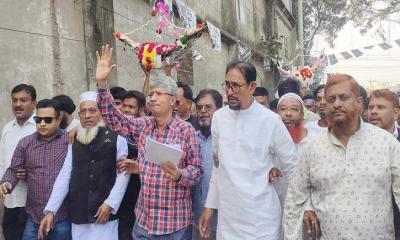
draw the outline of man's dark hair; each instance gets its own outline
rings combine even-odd
[[[115,86],[110,88],[111,95],[112,95],[114,100],[122,100],[124,96],[127,91],[123,88],[121,87]]]
[[[366,109],[368,108],[369,101],[368,98],[368,94],[366,90],[363,86],[360,85],[360,95],[363,99],[363,108]]]
[[[253,95],[254,96],[264,96],[268,97],[269,95],[268,90],[266,88],[262,87],[256,87],[254,92]]]
[[[201,98],[208,96],[206,95],[210,95],[213,99],[215,103],[217,109],[221,108],[223,105],[223,100],[222,96],[217,90],[213,89],[204,89],[200,91],[195,100],[196,106],[198,102]]]
[[[65,95],[59,95],[54,97],[51,99],[57,100],[61,105],[61,111],[67,112],[68,114],[72,114],[76,109],[76,107],[73,101],[69,96]]]
[[[255,66],[252,64],[248,62],[236,60],[229,63],[226,68],[226,75],[230,70],[235,69],[239,70],[244,77],[247,83],[249,83],[253,81],[256,81],[257,76],[257,72]]]
[[[11,94],[11,95],[18,92],[24,91],[28,93],[31,97],[31,98],[34,102],[36,99],[36,92],[35,88],[31,85],[27,84],[19,84],[12,89]]]
[[[310,100],[315,100],[315,99],[314,95],[310,94],[306,94],[303,98],[303,100],[312,99]]]
[[[193,101],[193,94],[192,90],[189,85],[188,85],[182,81],[178,81],[177,84],[178,88],[182,88],[183,90],[183,94],[184,98],[188,100]]]
[[[320,90],[325,88],[325,84],[323,84],[319,85],[315,90],[314,88],[313,94],[316,100],[319,90],[320,92]]]
[[[300,96],[300,92],[301,88],[300,83],[299,81],[291,78],[289,78],[286,80],[281,82],[278,87],[278,93],[279,97],[280,97],[287,93],[294,93]]]
[[[61,103],[58,101],[54,99],[41,99],[37,104],[36,108],[37,110],[43,108],[53,108],[55,110],[56,116],[57,117],[61,116],[60,115],[61,109]]]
[[[146,99],[143,93],[140,92],[135,90],[130,90],[126,92],[123,97],[122,100],[131,98],[135,98],[137,100],[138,108],[144,108],[146,104]]]
[[[270,110],[272,111],[276,111],[278,103],[278,99],[275,99],[271,101],[270,104]]]

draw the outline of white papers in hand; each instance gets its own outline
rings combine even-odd
[[[161,164],[161,161],[169,161],[177,166],[182,156],[183,151],[180,149],[176,147],[166,144],[161,143],[150,138],[147,138],[146,143],[146,151],[145,156],[146,160],[152,162],[156,164]]]

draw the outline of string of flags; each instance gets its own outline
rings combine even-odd
[[[359,49],[359,48],[349,50],[338,53],[328,54],[326,57],[326,65],[328,66],[337,64],[339,61],[338,57],[340,56],[345,60],[351,59],[352,58],[356,58],[360,57],[364,55],[364,50],[370,50],[374,48],[374,47],[378,47],[384,51],[392,48],[397,44],[400,48],[400,39],[397,39],[392,42],[394,43],[389,43],[385,42],[367,46],[364,47]],[[312,61],[314,61],[318,58],[314,57],[311,57]]]

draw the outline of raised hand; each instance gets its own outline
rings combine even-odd
[[[113,68],[117,66],[115,64],[111,64],[112,53],[113,49],[109,47],[108,43],[105,47],[103,44],[101,51],[101,55],[100,56],[97,50],[96,53],[96,57],[97,61],[96,70],[96,78],[98,85],[98,87],[106,87],[107,85],[107,81],[113,69]]]

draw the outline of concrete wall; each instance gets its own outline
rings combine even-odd
[[[174,41],[173,37],[165,34],[159,36],[155,33],[156,19],[150,16],[151,7],[148,0],[20,0],[16,1],[8,0],[1,0],[0,5],[0,27],[13,30],[0,29],[0,99],[3,104],[0,110],[0,128],[13,117],[10,108],[10,90],[18,83],[30,83],[36,87],[38,94],[38,99],[47,98],[62,93],[69,94],[76,102],[80,93],[89,89],[95,89],[94,71],[95,63],[95,51],[99,49],[102,43],[111,43],[116,50],[114,60],[118,66],[111,78],[111,84],[121,86],[127,89],[142,89],[144,75],[138,63],[135,53],[129,50],[125,51],[120,43],[116,42],[112,35],[114,31],[128,32],[143,25],[150,19],[151,23],[145,28],[129,36],[139,41],[155,41],[169,43]],[[237,58],[237,45],[228,35],[240,40],[254,48],[266,33],[266,26],[272,24],[266,19],[267,10],[267,1],[251,0],[242,1],[246,15],[244,23],[237,20],[235,0],[184,0],[185,4],[189,6],[202,18],[210,21],[227,33],[223,38],[221,53],[212,52],[210,39],[206,35],[197,41],[194,48],[204,57],[206,61],[193,62],[194,85],[192,87],[195,93],[204,88],[214,88],[222,91],[221,84],[224,80],[225,67],[228,62]],[[262,59],[252,60],[258,71],[258,83],[272,90],[276,84],[271,73],[265,73],[262,68]],[[297,36],[295,31],[291,30],[284,33],[290,41],[290,48],[294,49]],[[179,24],[180,20],[176,19],[175,23]]]

